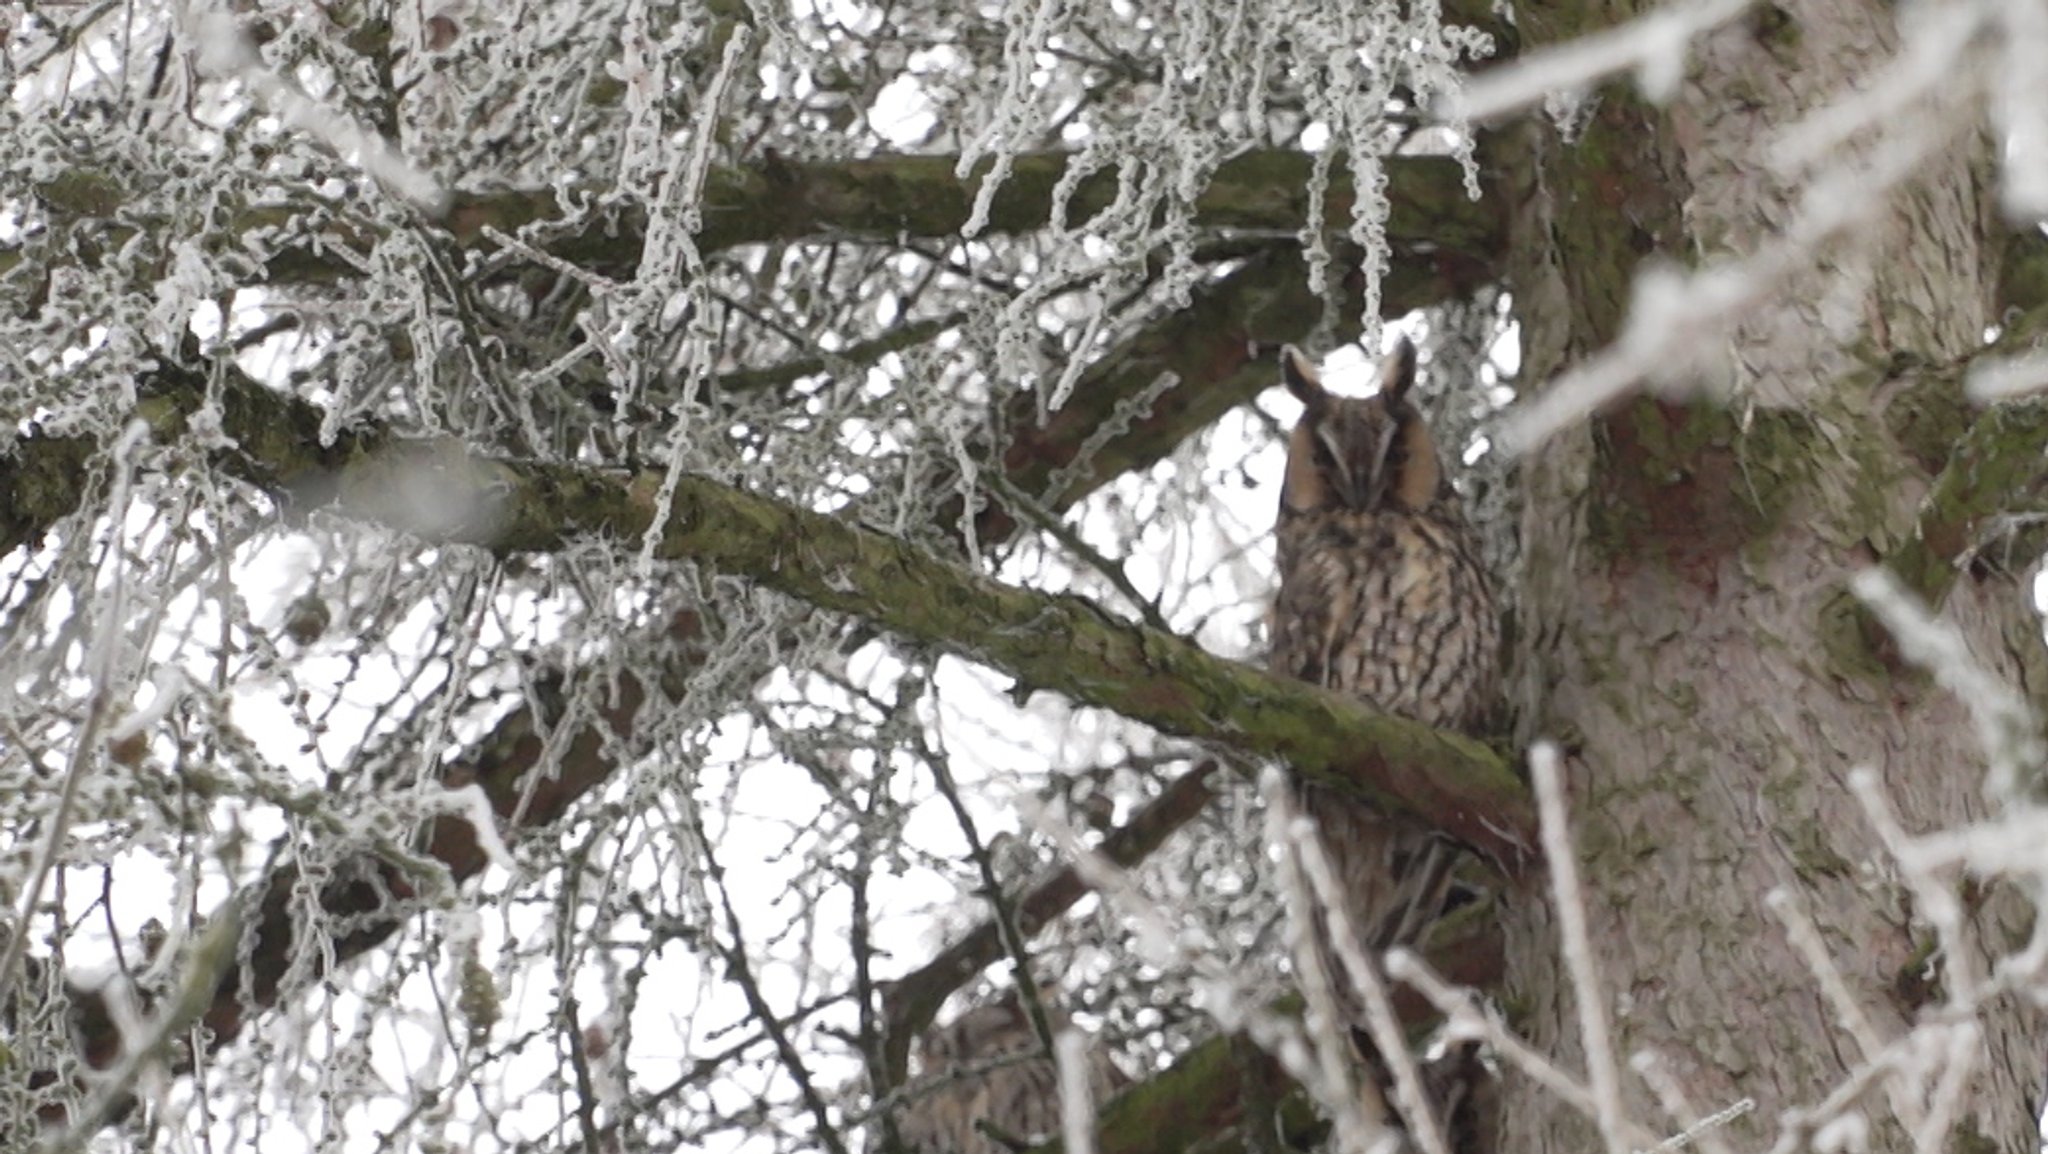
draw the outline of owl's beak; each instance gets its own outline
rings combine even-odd
[[[1329,461],[1329,470],[1340,506],[1348,508],[1363,508],[1365,495],[1361,490],[1360,479],[1354,474],[1352,461],[1346,454],[1340,440],[1328,426],[1316,425],[1314,434],[1322,444]]]
[[[1322,444],[1328,458],[1330,478],[1337,502],[1345,508],[1364,510],[1379,509],[1386,498],[1390,479],[1388,461],[1398,429],[1390,425],[1381,430],[1377,443],[1370,446],[1370,456],[1361,457],[1350,451],[1336,431],[1319,423],[1314,428],[1314,434]]]

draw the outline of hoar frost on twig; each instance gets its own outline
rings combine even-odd
[[[1331,163],[1340,151],[1351,169],[1356,194],[1349,235],[1361,250],[1368,339],[1377,330],[1379,279],[1392,260],[1385,239],[1385,161],[1402,141],[1385,116],[1396,82],[1425,102],[1450,92],[1461,82],[1457,66],[1490,54],[1493,46],[1481,33],[1443,23],[1435,6],[1382,1],[1338,6],[1291,0],[1247,18],[1244,9],[1173,0],[1159,13],[1152,45],[1162,83],[1130,121],[1073,121],[1070,136],[1048,142],[1032,134],[1058,90],[1046,81],[1047,64],[1068,41],[1086,42],[1088,7],[1055,0],[1010,0],[1003,10],[1002,82],[979,127],[963,144],[955,171],[964,180],[981,170],[979,188],[961,235],[974,238],[987,228],[994,198],[1021,151],[1054,144],[1075,147],[1053,195],[1048,262],[1004,309],[994,351],[1002,365],[1028,365],[1044,334],[1041,313],[1063,291],[1107,273],[1090,291],[1111,300],[1150,281],[1143,262],[1162,245],[1168,249],[1165,271],[1143,299],[1182,304],[1203,270],[1191,257],[1194,204],[1218,165],[1244,149],[1270,146],[1284,128],[1263,112],[1282,88],[1298,93],[1310,122],[1326,135],[1308,193],[1315,211],[1304,234],[1313,287],[1321,293],[1330,258],[1319,211]],[[1108,318],[1105,310],[1080,319],[1067,342],[1067,367],[1038,389],[1045,412],[1059,409],[1076,383],[1085,352]],[[1084,179],[1110,169],[1118,175],[1114,201],[1085,221],[1069,221],[1072,197]],[[1465,165],[1469,193],[1478,195],[1471,136],[1456,120],[1446,142]]]
[[[2037,849],[2048,823],[2033,806],[2022,806],[1983,827],[1918,836],[1905,834],[1871,771],[1858,769],[1849,782],[1916,899],[1916,908],[1937,930],[1947,1003],[1900,1037],[1885,1041],[1853,993],[1797,900],[1783,889],[1766,896],[1843,1029],[1857,1045],[1858,1064],[1809,1106],[1786,1111],[1770,1154],[1791,1154],[1809,1141],[1832,1148],[1858,1147],[1865,1127],[1856,1105],[1872,1087],[1883,1085],[1895,1114],[1918,1152],[1937,1154],[1962,1113],[1983,1060],[1983,1032],[1975,1017],[1992,998],[2030,984],[2040,968],[2028,960],[2043,953],[2035,944],[1987,976],[1969,960],[1975,948],[1952,888],[1935,871],[1965,863],[1981,874],[2005,871],[2037,878],[2042,869]],[[1412,986],[1446,1016],[1448,1036],[1484,1040],[1501,1061],[1598,1122],[1611,1149],[1626,1154],[1648,1154],[1697,1144],[1708,1154],[1732,1154],[1714,1130],[1755,1108],[1747,1097],[1702,1116],[1656,1051],[1638,1050],[1628,1064],[1682,1129],[1674,1136],[1655,1140],[1624,1113],[1604,1008],[1606,996],[1587,932],[1586,910],[1567,831],[1560,759],[1555,747],[1540,742],[1531,752],[1532,784],[1538,799],[1566,968],[1572,981],[1590,1078],[1584,1085],[1532,1050],[1478,1008],[1474,993],[1448,985],[1408,950],[1389,952],[1387,975]],[[1922,636],[1916,644],[1945,662],[1970,664],[1953,637]],[[1972,667],[1969,677],[1952,667],[1944,683],[1974,684],[1988,673]],[[1998,726],[1979,730],[1988,744],[2002,741]],[[1921,623],[1934,636],[1947,631]]]
[[[1790,179],[1860,138],[1860,158],[1842,161],[1812,177],[1790,225],[1752,244],[1748,253],[1721,257],[1688,274],[1653,265],[1639,274],[1625,327],[1609,348],[1561,375],[1503,418],[1497,440],[1508,453],[1524,453],[1644,382],[1678,384],[1722,352],[1731,333],[1795,278],[1813,272],[1834,247],[1860,245],[1859,227],[1881,213],[1894,190],[1913,176],[1984,100],[2005,137],[2000,182],[2007,210],[2016,220],[2034,220],[2048,178],[2048,131],[2040,111],[2038,55],[2024,55],[2019,47],[2048,41],[2048,7],[2036,0],[1980,0],[1969,3],[1912,6],[1902,13],[1901,52],[1854,92],[1819,109],[1784,132],[1766,153],[1776,174]],[[1474,117],[1502,111],[1630,67],[1682,58],[1684,39],[1703,34],[1750,7],[1737,0],[1706,1],[1652,14],[1600,38],[1502,68],[1467,89],[1460,113]],[[2030,360],[2020,359],[1973,374],[1972,391],[1989,396],[2034,385],[2042,373]]]
[[[1072,827],[1056,812],[1029,799],[1019,799],[1027,823],[1052,840],[1088,884],[1133,927],[1138,952],[1148,963],[1162,969],[1192,969],[1207,1011],[1225,1031],[1240,1031],[1277,1061],[1290,1078],[1306,1089],[1339,1123],[1347,1149],[1366,1154],[1376,1132],[1389,1139],[1391,1135],[1357,1116],[1357,1102],[1344,1077],[1332,1082],[1330,1067],[1322,1060],[1330,1045],[1342,1043],[1339,1030],[1319,1043],[1308,1036],[1302,1023],[1264,1007],[1261,996],[1202,944],[1206,935],[1177,929],[1175,923],[1195,924],[1192,918],[1178,917],[1139,887],[1132,876],[1083,843]]]
[[[207,73],[243,82],[289,124],[308,133],[341,157],[361,165],[366,173],[432,217],[446,213],[450,195],[431,176],[408,161],[392,142],[343,114],[328,108],[265,64],[232,15],[224,11],[192,12],[186,42],[198,46],[197,61]]]
[[[1394,1089],[1411,1136],[1426,1154],[1445,1154],[1449,1147],[1423,1087],[1421,1075],[1393,1009],[1386,986],[1359,946],[1356,932],[1350,923],[1341,889],[1313,826],[1296,808],[1284,774],[1271,767],[1261,775],[1260,788],[1268,809],[1268,842],[1280,855],[1283,892],[1287,897],[1297,970],[1310,1005],[1315,1037],[1325,1068],[1338,1067],[1331,1082],[1339,1087],[1349,1080],[1340,1073],[1351,1047],[1328,990],[1331,982],[1346,981],[1364,1008],[1372,1041],[1393,1077]],[[1318,911],[1325,918],[1343,974],[1324,974],[1312,940],[1311,924]],[[1359,1127],[1355,1106],[1339,1116],[1339,1126]],[[1368,1143],[1383,1140],[1369,1128],[1360,1136]]]

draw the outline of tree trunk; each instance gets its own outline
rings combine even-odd
[[[1629,1114],[1661,1135],[1683,1130],[1626,1064],[1644,1049],[1660,1054],[1700,1115],[1754,1102],[1714,1135],[1739,1148],[1768,1148],[1786,1110],[1815,1104],[1865,1061],[1763,898],[1783,886],[1810,911],[1851,990],[1886,1042],[1954,992],[1929,962],[1934,936],[1847,782],[1853,768],[1870,767],[1909,834],[1985,816],[1984,755],[1965,705],[1896,658],[1847,592],[1847,580],[1914,538],[1916,517],[1950,442],[1916,439],[1927,421],[1961,421],[1955,365],[1982,345],[1999,262],[1998,222],[1984,204],[1988,143],[1966,125],[1859,230],[1868,276],[1832,269],[1796,276],[1735,328],[1701,375],[1708,391],[1625,402],[1527,456],[1519,692],[1523,734],[1561,743],[1592,944]],[[1646,104],[1632,82],[1607,85],[1579,135],[1567,141],[1547,120],[1498,143],[1517,216],[1513,283],[1523,327],[1525,381],[1542,382],[1617,336],[1635,277],[1649,261],[1697,267],[1767,252],[1801,208],[1798,181],[1765,166],[1772,141],[1899,49],[1892,6],[1875,0],[1787,0],[1760,7],[1695,44],[1685,83],[1668,106]],[[1961,1116],[1940,1141],[1960,1150],[2036,1150],[2031,1099],[2042,1078],[2038,1013],[2008,996],[1980,1013],[1986,1047]],[[1581,1078],[1588,1062],[1554,911],[1540,879],[1511,907],[1504,1002],[1512,1027]],[[2033,696],[2041,688],[2039,628],[2021,579],[2007,572],[1959,576],[1939,610],[1984,667]],[[1597,1148],[1593,1122],[1514,1075],[1503,1088],[1501,1149],[1527,1154]],[[1994,891],[1969,921],[1981,950],[2004,954],[2031,928],[2012,896]],[[1529,52],[1609,22],[1557,11],[1597,6],[1521,3],[1520,25]],[[1908,1146],[1881,1084],[1863,1094],[1873,1150]]]

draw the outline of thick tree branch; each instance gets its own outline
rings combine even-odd
[[[701,477],[685,477],[674,487],[658,553],[751,580],[819,607],[848,613],[1007,672],[1025,689],[1050,689],[1182,736],[1225,743],[1253,755],[1282,758],[1307,775],[1339,784],[1388,809],[1418,816],[1514,869],[1524,858],[1535,822],[1525,791],[1497,756],[1477,742],[1368,709],[1341,695],[1214,657],[1188,641],[1117,620],[1083,597],[1037,593],[963,570],[905,542]],[[337,511],[443,543],[472,544],[500,553],[552,552],[580,534],[639,541],[652,527],[661,477],[652,473],[631,479],[570,466],[494,460],[452,441],[400,441],[364,434],[325,450],[270,423],[291,418],[238,393],[222,414],[222,425],[241,447],[224,465],[245,479],[280,490],[299,507],[330,505]],[[142,406],[160,438],[181,433],[183,414],[162,400]],[[257,388],[285,410],[312,408]]]
[[[1182,638],[1150,631],[1114,618],[1083,597],[1038,593],[967,572],[899,540],[694,476],[677,484],[659,554],[742,577],[823,608],[848,613],[1011,674],[1022,689],[1050,689],[1184,737],[1224,743],[1256,756],[1281,758],[1309,777],[1338,785],[1383,808],[1419,817],[1497,860],[1514,865],[1525,858],[1535,822],[1522,785],[1495,754],[1476,741],[1380,713],[1337,693],[1214,657]],[[463,456],[459,450],[396,448],[343,483],[343,511],[394,521],[384,485],[390,474],[423,464],[441,484],[465,486],[480,501],[478,513],[451,527],[445,538],[510,551],[553,551],[574,534],[596,532],[636,538],[651,524],[656,477],[613,488],[598,478],[567,468],[520,467]]]
[[[658,554],[748,579],[821,608],[847,613],[1008,673],[1025,689],[1049,689],[1184,737],[1223,743],[1255,756],[1281,758],[1311,777],[1341,786],[1378,805],[1421,818],[1513,869],[1525,858],[1535,820],[1525,790],[1496,754],[1474,740],[1373,711],[1339,694],[1214,657],[1188,641],[1117,620],[1083,597],[1033,592],[966,571],[901,540],[700,477],[683,477],[671,493]],[[630,479],[571,466],[494,460],[452,441],[357,441],[358,451],[341,464],[287,436],[251,437],[227,466],[249,479],[278,486],[301,502],[332,497],[334,510],[443,543],[476,545],[500,553],[553,552],[581,535],[640,541],[653,526],[661,477],[651,473]]]
[[[950,155],[887,155],[855,160],[799,163],[772,159],[713,171],[705,187],[698,247],[708,253],[743,245],[835,238],[886,242],[899,236],[954,237],[966,222],[982,182],[982,171],[963,180],[955,174],[958,158]],[[1468,199],[1457,163],[1443,157],[1401,156],[1388,160],[1389,239],[1398,253],[1498,271],[1504,246],[1503,214],[1497,201]],[[1293,236],[1307,220],[1311,156],[1298,151],[1269,150],[1246,154],[1222,164],[1196,203],[1196,222],[1202,227]],[[1065,173],[1069,153],[1022,154],[992,200],[986,231],[1001,234],[1031,232],[1050,223],[1051,193]],[[481,243],[486,226],[508,233],[562,217],[553,190],[510,190],[460,196],[445,220],[458,241]],[[590,221],[544,245],[549,254],[601,274],[627,276],[639,265],[645,220],[633,211],[622,217]],[[271,283],[331,283],[355,277],[358,266],[329,252],[326,244],[284,251],[267,262]],[[1067,220],[1084,222],[1116,199],[1118,176],[1112,169],[1082,180],[1068,206]],[[1340,172],[1331,180],[1323,224],[1339,230],[1349,227],[1355,199],[1348,178]],[[230,225],[233,232],[289,226],[290,209],[261,209]],[[344,235],[326,241],[367,249],[370,237]]]
[[[404,485],[447,467],[476,479],[470,467],[497,468],[450,447],[401,444],[377,429],[355,429],[323,449],[316,435],[322,415],[312,406],[232,373],[221,395],[223,429],[239,446],[224,463],[232,473],[277,492],[297,511],[341,501],[356,513],[508,549],[518,541],[537,548],[583,526],[643,524],[645,508],[634,505],[619,479],[539,469],[487,482],[512,485],[472,509],[482,520],[422,526],[412,522]],[[86,440],[29,436],[0,471],[0,545],[10,549],[41,536],[57,518],[80,509],[87,496],[94,446]],[[252,964],[240,973],[252,984],[224,989],[208,1020],[218,1042],[235,1036],[248,1009],[269,1006],[278,993],[276,982],[294,953],[295,918],[283,899],[297,882],[289,870],[266,885],[258,899]],[[348,919],[354,929],[332,944],[336,961],[345,961],[381,943],[396,926],[407,883],[390,867],[367,862],[365,870],[342,873],[319,897],[328,916]],[[540,748],[537,719],[523,709],[506,718],[469,763],[451,767],[451,783],[477,780],[502,818],[509,822]],[[522,817],[529,826],[551,822],[611,769],[599,728],[577,734],[563,760],[564,772],[543,783]],[[169,363],[156,370],[136,411],[161,439],[175,439],[206,394],[206,375]],[[484,860],[466,823],[444,819],[434,829],[431,853],[459,880],[476,872]],[[604,727],[625,734],[648,688],[629,676],[605,711]],[[82,1049],[95,1065],[112,1059],[114,1035],[93,1030]],[[541,505],[526,509],[541,521],[522,528],[495,515],[539,495]],[[1238,308],[1274,284],[1248,277],[1231,285]],[[1128,359],[1141,364],[1148,348],[1172,356],[1171,341],[1151,343]],[[80,993],[82,1019],[103,1020],[91,1010],[96,995]],[[1070,500],[1094,487],[1080,483],[1060,495]],[[1469,748],[1450,757],[1476,756],[1483,766],[1488,756]],[[1190,428],[1214,418],[1204,411],[1188,419]],[[1162,453],[1185,431],[1154,443]],[[1263,382],[1264,365],[1240,368]],[[618,506],[618,519],[592,509]],[[1096,483],[1110,475],[1097,460]],[[1082,615],[1109,623],[1090,607]]]
[[[1189,306],[1162,319],[1089,366],[1066,404],[1041,425],[1036,422],[1036,397],[1016,396],[1005,411],[1007,445],[999,455],[1005,476],[1021,491],[1042,494],[1053,507],[1066,507],[1120,475],[1146,467],[1167,455],[1190,435],[1274,384],[1274,364],[1250,354],[1250,343],[1301,342],[1312,334],[1324,305],[1310,289],[1298,249],[1278,245],[1194,292]],[[1485,281],[1478,268],[1437,255],[1398,263],[1382,285],[1383,314],[1390,316],[1473,292]],[[1355,279],[1344,283],[1337,338],[1354,339],[1362,296]],[[998,503],[982,511],[976,528],[983,539],[1002,539],[1014,524]],[[1171,372],[1179,381],[1133,417],[1130,410],[1159,378]],[[1080,448],[1105,426],[1126,429],[1077,465]]]
[[[1019,588],[964,570],[901,540],[702,477],[683,477],[673,489],[657,555],[741,577],[824,609],[847,613],[1008,673],[1026,690],[1048,689],[1184,737],[1227,744],[1253,756],[1281,758],[1309,777],[1335,784],[1391,811],[1418,817],[1513,869],[1526,857],[1535,821],[1525,790],[1497,755],[1477,741],[1371,710],[1343,695],[1212,656],[1186,640],[1115,619],[1086,598]],[[294,471],[300,485],[338,494],[336,511],[443,543],[475,545],[505,554],[554,552],[581,535],[640,541],[653,526],[662,477],[647,473],[631,480],[564,465],[507,462],[477,455],[456,442],[390,443],[328,474]]]

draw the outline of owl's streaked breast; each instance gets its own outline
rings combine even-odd
[[[1486,714],[1498,675],[1498,624],[1488,583],[1469,532],[1454,514],[1331,509],[1284,513],[1277,530],[1281,586],[1274,604],[1272,670],[1349,693],[1384,711],[1438,727],[1471,728]]]

